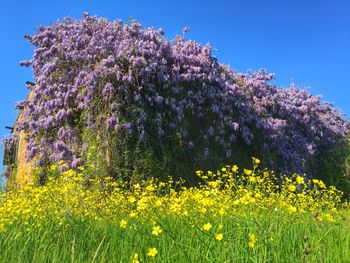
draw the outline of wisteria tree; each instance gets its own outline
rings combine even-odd
[[[169,175],[186,177],[195,169],[213,169],[225,163],[244,162],[253,155],[262,159],[269,167],[285,172],[289,171],[304,172],[306,163],[323,150],[332,148],[337,139],[349,132],[349,123],[331,104],[322,102],[321,98],[296,87],[279,88],[269,82],[274,76],[263,70],[246,74],[236,73],[227,66],[219,63],[212,53],[211,47],[186,39],[183,34],[172,40],[165,39],[162,29],[144,28],[137,22],[122,23],[84,14],[81,20],[66,18],[50,26],[39,27],[36,35],[25,36],[35,48],[33,59],[20,63],[25,66],[32,66],[36,85],[27,85],[33,95],[32,99],[20,102],[19,106],[24,107],[28,122],[22,122],[18,129],[28,132],[28,160],[35,159],[38,166],[46,166],[63,160],[73,169],[84,165],[94,173],[98,172],[131,179],[138,175]]]

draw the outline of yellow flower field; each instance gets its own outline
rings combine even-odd
[[[233,258],[245,258],[252,258],[254,262],[281,262],[274,259],[286,257],[287,263],[310,258],[310,262],[330,256],[326,253],[338,253],[337,260],[350,255],[349,218],[349,204],[341,199],[342,193],[332,186],[328,187],[320,180],[306,180],[299,175],[279,178],[271,171],[259,170],[259,160],[253,158],[253,169],[240,169],[235,165],[222,167],[219,171],[196,171],[196,175],[202,180],[197,187],[185,187],[184,182],[174,182],[170,177],[163,181],[152,179],[132,184],[115,181],[111,178],[85,180],[83,170],[79,173],[69,170],[60,174],[55,167],[51,167],[52,175],[45,186],[28,185],[21,189],[2,193],[0,208],[0,242],[1,251],[11,250],[10,243],[14,249],[18,241],[22,245],[29,240],[43,250],[45,237],[56,241],[70,239],[68,251],[59,252],[60,248],[55,248],[52,260],[57,261],[69,258],[79,262],[97,261],[134,262],[153,260],[165,262],[229,262]],[[92,251],[86,252],[76,250],[73,255],[72,249],[78,249],[76,242],[84,242]],[[9,252],[0,252],[0,259],[14,260],[15,255]],[[30,259],[35,259],[35,253],[23,249]],[[119,251],[113,251],[111,244],[118,241]],[[109,256],[113,255],[113,259],[103,258],[103,253]],[[334,239],[341,242],[334,247]],[[305,249],[310,249],[315,252],[305,253]],[[307,235],[310,244],[303,241]],[[333,245],[332,249],[327,250],[327,245]]]

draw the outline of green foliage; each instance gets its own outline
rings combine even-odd
[[[157,158],[151,148],[147,149],[135,136],[132,136],[126,132],[108,132],[102,127],[94,132],[90,130],[85,131],[83,139],[86,144],[84,166],[84,175],[87,179],[99,177],[102,178],[109,176],[117,180],[120,180],[132,182],[139,181],[151,175],[158,177],[167,172],[161,160]]]
[[[179,220],[173,217],[163,218],[157,221],[163,231],[159,236],[151,235],[152,223],[139,224],[131,229],[129,225],[133,222],[128,220],[128,227],[124,229],[118,226],[118,218],[114,221],[76,221],[72,219],[65,224],[60,226],[56,222],[31,230],[27,230],[25,225],[14,225],[5,233],[0,233],[0,261],[8,263],[40,262],[132,262],[131,257],[136,253],[143,262],[244,262],[332,262],[336,263],[347,262],[345,258],[350,258],[350,245],[349,224],[344,220],[338,224],[316,222],[310,215],[292,216],[280,212],[260,211],[260,213],[252,212],[224,218],[217,217],[211,221],[212,227],[209,232],[203,231],[200,225],[191,226],[190,222]],[[254,233],[256,237],[256,243],[254,248],[248,248],[249,233]],[[155,247],[159,253],[153,258],[148,257],[147,252],[150,247]],[[217,232],[223,233],[223,240],[219,241],[214,238]],[[225,226],[218,231],[220,224]]]
[[[335,147],[328,151],[323,152],[319,157],[309,168],[309,173],[322,180],[328,185],[334,185],[340,190],[344,192],[346,197],[349,197],[350,193],[350,135],[347,135],[338,141]]]
[[[17,163],[15,163],[8,166],[7,165],[6,178],[6,190],[12,190],[16,177],[17,171]]]

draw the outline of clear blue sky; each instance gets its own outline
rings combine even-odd
[[[350,115],[350,1],[346,0],[306,0],[283,1],[245,0],[238,1],[208,0],[187,0],[157,1],[147,0],[143,1],[81,0],[42,1],[26,0],[0,0],[0,74],[1,78],[0,113],[0,138],[9,133],[4,125],[12,125],[16,117],[14,103],[26,97],[27,91],[24,84],[25,80],[33,80],[31,69],[22,68],[18,65],[19,61],[31,58],[33,49],[23,38],[23,34],[33,34],[37,26],[50,24],[65,16],[80,18],[84,11],[113,20],[119,18],[125,21],[132,17],[147,26],[163,27],[168,38],[181,34],[183,26],[189,26],[191,30],[187,37],[205,44],[209,42],[217,50],[215,54],[221,62],[229,64],[235,69],[245,72],[249,68],[254,69],[265,68],[270,72],[276,73],[275,83],[282,86],[288,86],[292,80],[298,85],[310,87],[310,93],[324,95],[324,100],[332,102],[346,114]]]

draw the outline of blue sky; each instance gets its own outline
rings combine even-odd
[[[323,1],[303,0],[286,1],[274,0],[269,1],[259,0],[234,1],[212,0],[178,0],[148,1],[76,0],[45,1],[23,0],[2,0],[0,4],[0,72],[1,76],[0,117],[0,138],[9,133],[4,127],[13,124],[17,114],[14,108],[14,103],[26,97],[27,91],[24,84],[26,80],[33,80],[32,70],[18,66],[19,61],[31,58],[33,49],[23,38],[23,34],[33,34],[37,26],[50,24],[65,16],[80,18],[84,11],[113,20],[119,18],[125,21],[132,17],[147,26],[162,27],[168,38],[172,38],[177,34],[181,34],[183,27],[189,26],[191,30],[187,38],[196,40],[204,44],[208,42],[216,49],[215,54],[222,63],[230,64],[232,68],[244,72],[248,69],[266,68],[270,72],[276,73],[275,83],[282,86],[288,86],[292,80],[298,86],[310,87],[310,93],[323,95],[325,101],[331,101],[344,113],[350,116],[350,86],[349,82],[350,70],[350,1],[344,0]]]

